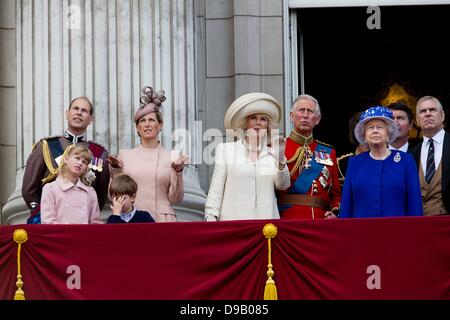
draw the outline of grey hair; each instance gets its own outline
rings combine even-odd
[[[384,123],[387,133],[387,145],[393,143],[398,136],[398,129],[397,125],[394,120],[391,122],[385,119],[376,118],[374,119],[367,120],[365,124],[364,122],[363,129],[363,133],[362,131],[364,141],[362,143],[357,137],[358,142],[366,146],[366,147],[370,145],[367,143],[365,138],[366,136],[367,125],[370,121],[374,120],[378,120]]]
[[[373,120],[378,120],[382,121],[385,125],[388,137],[388,146],[389,144],[389,140],[396,132],[394,131],[395,129],[387,120],[378,118],[377,119],[373,119],[368,121],[364,124],[363,130],[364,138],[366,133],[367,125],[368,123]],[[368,145],[367,143],[364,144]]]
[[[300,94],[293,102],[291,108],[291,112],[293,112],[298,101],[303,100],[309,100],[314,102],[315,104],[315,111],[316,115],[321,116],[321,112],[319,104],[317,99],[310,95],[306,94]]]
[[[423,102],[429,100],[433,100],[436,104],[437,108],[438,106],[439,111],[444,112],[443,107],[440,101],[436,98],[432,96],[425,96],[421,98],[417,101],[416,108],[416,113],[418,116],[419,112],[419,105]]]

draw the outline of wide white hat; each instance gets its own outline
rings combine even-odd
[[[389,135],[389,139],[388,143],[390,144],[395,141],[399,134],[399,129],[397,124],[394,119],[393,112],[389,109],[385,107],[381,106],[375,106],[366,110],[361,114],[360,119],[354,130],[355,136],[360,144],[365,144],[365,133],[364,127],[367,122],[371,120],[377,119],[382,120],[386,122],[388,126]]]
[[[240,128],[244,130],[245,120],[249,115],[258,114],[265,114],[268,118],[271,124],[275,126],[279,124],[281,118],[282,108],[276,99],[269,95],[264,93],[254,92],[256,93],[250,93],[243,95],[235,100],[228,109],[224,119],[224,123],[225,129],[236,129]]]

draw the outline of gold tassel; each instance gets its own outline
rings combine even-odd
[[[264,293],[264,300],[278,300],[277,289],[275,283],[273,279],[274,274],[273,267],[271,260],[271,239],[275,238],[277,234],[277,228],[274,224],[270,223],[264,226],[263,231],[264,236],[268,239],[268,269],[267,274],[268,278],[266,282]]]
[[[18,289],[16,291],[14,296],[14,300],[25,300],[25,295],[23,289],[22,291],[23,284],[21,272],[21,259],[20,261],[21,245],[24,243],[28,240],[28,236],[26,231],[23,229],[18,229],[14,231],[13,235],[13,239],[17,244],[18,242],[17,261],[17,280],[16,285]]]

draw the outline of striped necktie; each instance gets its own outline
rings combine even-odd
[[[434,176],[435,172],[435,168],[434,151],[434,146],[433,141],[431,138],[429,141],[429,146],[427,158],[427,162],[425,179],[428,184],[430,184]]]

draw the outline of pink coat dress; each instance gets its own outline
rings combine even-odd
[[[75,184],[58,175],[55,181],[44,185],[41,200],[41,224],[78,224],[101,223],[100,212],[97,196],[94,188],[85,185],[79,178]]]
[[[174,151],[165,150],[160,144],[154,148],[145,148],[140,145],[133,149],[123,149],[119,151],[118,157],[123,163],[124,167],[121,169],[112,169],[113,176],[122,173],[127,174],[136,181],[138,188],[135,205],[138,210],[148,211],[157,222],[176,222],[176,215],[171,205],[182,200],[184,193],[183,172],[178,173],[171,167],[172,161],[178,158],[178,153]]]

